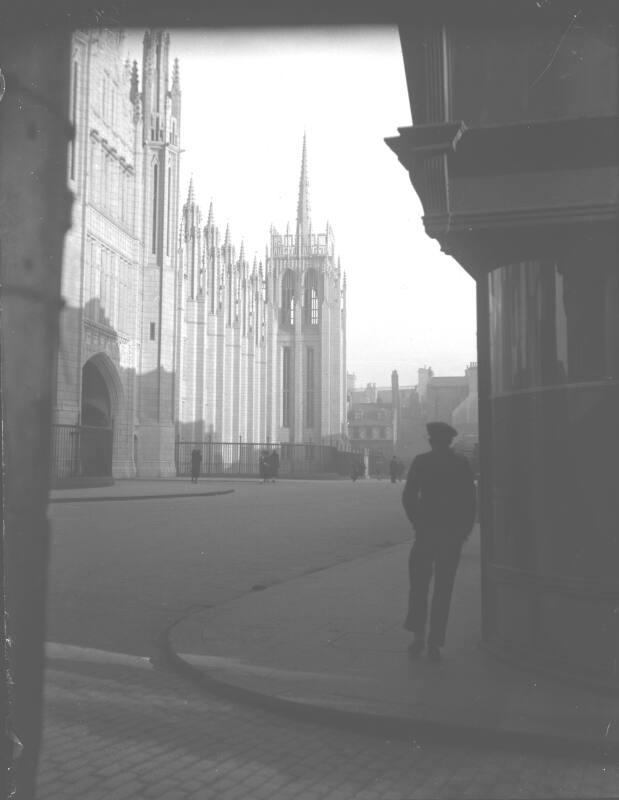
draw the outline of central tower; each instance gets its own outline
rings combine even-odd
[[[276,427],[271,434],[282,443],[321,443],[335,440],[344,435],[346,418],[345,307],[345,280],[334,254],[335,246],[333,233],[328,221],[324,232],[313,234],[311,222],[306,138],[304,134],[302,150],[295,234],[291,234],[288,226],[285,234],[279,234],[275,228],[271,228],[270,247],[267,258],[267,270],[272,279],[274,304],[278,315],[276,352],[272,367],[274,373],[271,385],[278,388],[271,400]]]

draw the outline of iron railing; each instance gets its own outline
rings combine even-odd
[[[189,476],[191,472],[191,454],[194,449],[200,450],[201,456],[200,475],[227,475],[246,476],[259,475],[259,465],[261,452],[266,451],[270,454],[274,449],[279,457],[279,475],[284,477],[305,476],[333,473],[345,475],[349,474],[353,460],[358,459],[360,454],[352,451],[344,451],[329,445],[270,443],[228,442],[198,441],[176,441],[176,467],[178,476]]]
[[[112,461],[113,431],[109,428],[60,424],[52,425],[50,466],[52,479],[65,479],[85,476],[92,477],[106,477],[112,475]]]

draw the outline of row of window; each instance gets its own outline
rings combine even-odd
[[[88,235],[86,255],[86,283],[87,295],[85,305],[85,313],[88,318],[100,324],[107,325],[122,333],[129,334],[134,320],[134,309],[131,302],[135,295],[132,272],[130,261]]]
[[[365,427],[353,426],[349,428],[350,432],[350,438],[353,440],[358,440],[381,439],[379,440],[391,439],[392,435],[392,428],[380,426],[381,427]]]
[[[282,348],[282,425],[285,429],[291,427],[294,379],[292,347],[286,346]],[[305,352],[305,370],[304,374],[305,384],[304,388],[305,398],[304,421],[306,427],[310,428],[315,425],[315,352],[313,347],[306,347]]]
[[[164,128],[164,123],[159,113],[150,115],[150,136],[151,140],[159,141],[163,142],[165,133]],[[173,116],[170,120],[170,128],[168,136],[168,142],[173,145],[178,145],[178,135],[176,119]]]
[[[90,173],[90,201],[104,211],[111,217],[126,226],[130,226],[133,218],[133,205],[135,186],[134,174],[130,167],[123,163],[100,142],[91,140]]]
[[[349,418],[356,421],[372,420],[383,421],[387,420],[391,412],[384,409],[369,410],[353,409],[350,413]]]
[[[318,326],[320,322],[320,303],[318,285],[318,277],[314,270],[308,270],[305,279],[305,323],[310,326]],[[282,281],[281,300],[281,324],[287,327],[294,327],[295,321],[295,276],[292,270],[287,270],[284,274]]]

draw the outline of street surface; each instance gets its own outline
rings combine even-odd
[[[591,798],[619,796],[619,768],[615,764],[447,745],[428,741],[398,741],[294,720],[216,697],[171,672],[161,658],[161,639],[168,625],[193,610],[220,603],[249,592],[407,540],[411,534],[399,503],[402,485],[379,482],[282,481],[274,485],[238,481],[231,496],[50,505],[53,532],[49,611],[49,665],[47,674],[44,748],[39,778],[40,800],[122,800],[126,798],[153,798],[157,800],[268,800],[320,800],[404,800],[408,798]]]
[[[399,501],[403,485],[388,482],[316,481],[291,480],[265,484],[255,481],[199,483],[197,488],[235,488],[235,494],[209,497],[52,504],[49,511],[53,530],[48,640],[151,657],[158,652],[159,638],[170,623],[194,609],[224,602],[247,592],[367,554],[378,548],[407,540],[412,535]],[[159,491],[169,491],[169,484],[161,483]]]

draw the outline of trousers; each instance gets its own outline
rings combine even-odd
[[[434,575],[434,581],[430,613],[430,625],[428,637],[428,645],[440,647],[444,644],[452,592],[463,543],[460,537],[451,536],[446,532],[434,533],[425,532],[417,535],[409,556],[409,591],[408,612],[404,627],[420,637],[425,636],[428,613],[428,599],[430,583]]]

